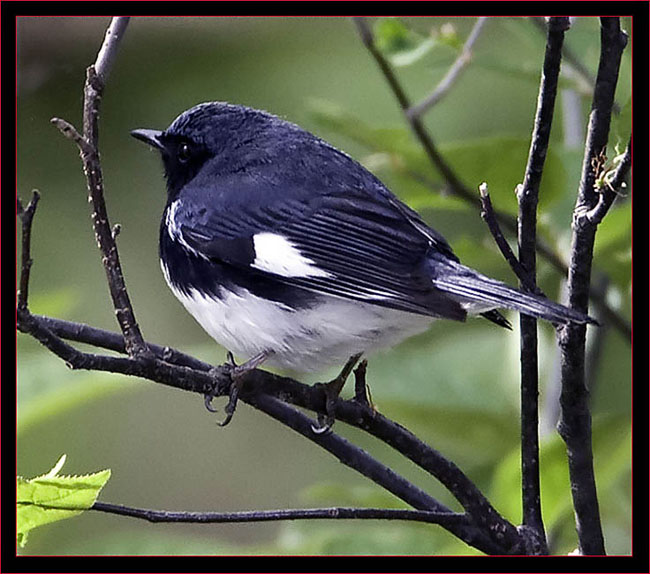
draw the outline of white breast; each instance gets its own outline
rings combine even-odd
[[[295,310],[281,303],[262,299],[244,289],[232,291],[221,288],[221,299],[206,296],[191,289],[187,295],[175,288],[170,282],[166,267],[161,263],[166,280],[175,295],[209,335],[241,359],[247,359],[263,351],[273,350],[274,354],[267,363],[304,372],[317,371],[330,366],[341,365],[352,355],[394,345],[408,337],[426,330],[433,318],[364,303],[323,295],[320,302],[309,308]]]

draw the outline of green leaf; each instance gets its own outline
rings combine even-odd
[[[403,22],[396,18],[380,18],[374,24],[374,36],[377,48],[386,54],[393,65],[398,66],[405,66],[410,65],[418,61],[436,45],[435,39],[431,37],[427,38],[416,33],[407,27]]]
[[[49,472],[41,476],[31,479],[17,477],[17,542],[21,547],[26,544],[28,532],[36,527],[75,516],[90,508],[95,502],[99,493],[110,477],[111,471],[106,470],[91,474],[78,476],[59,476],[58,473],[65,462],[66,455],[63,455]]]

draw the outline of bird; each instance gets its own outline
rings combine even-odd
[[[204,330],[229,352],[233,380],[224,424],[231,420],[245,373],[262,364],[309,373],[347,361],[340,375],[328,385],[328,411],[359,357],[425,331],[436,318],[463,321],[470,315],[480,315],[506,328],[511,325],[498,309],[509,309],[557,324],[597,322],[591,317],[541,296],[516,289],[462,264],[445,238],[388,189],[376,176],[347,154],[295,124],[263,110],[224,102],[203,102],[183,112],[164,130],[136,129],[130,134],[161,153],[167,194],[159,231],[159,256],[162,272],[169,288]],[[328,430],[333,422],[333,412],[327,412],[316,431]],[[233,355],[246,359],[243,364],[235,365]]]

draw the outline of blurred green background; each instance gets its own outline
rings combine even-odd
[[[348,18],[133,18],[126,33],[102,103],[100,144],[110,221],[123,227],[117,243],[136,315],[147,340],[181,349],[216,364],[225,358],[164,285],[157,258],[158,225],[165,198],[160,159],[129,136],[131,128],[164,128],[182,111],[201,101],[223,100],[264,109],[302,125],[360,160],[445,235],[463,261],[487,274],[515,283],[476,210],[438,192],[443,184],[408,131],[392,94]],[[232,424],[222,430],[197,396],[136,379],[90,372],[72,372],[29,337],[18,335],[18,473],[28,478],[46,472],[63,452],[68,455],[64,475],[112,468],[112,476],[100,500],[158,509],[212,511],[342,505],[402,507],[401,503],[302,438],[241,403]],[[34,187],[43,194],[33,230],[31,311],[118,330],[91,227],[84,180],[77,151],[48,121],[55,115],[80,126],[84,70],[95,58],[110,18],[22,18],[18,22],[18,195],[26,200]],[[429,332],[370,358],[369,381],[376,406],[459,464],[510,520],[520,523],[518,428],[518,335],[474,318],[467,323],[437,322]],[[515,186],[523,179],[545,41],[530,19],[490,18],[475,46],[472,62],[447,97],[427,113],[425,123],[443,152],[470,188],[487,180],[495,207],[516,214]],[[476,553],[437,527],[399,523],[332,521],[230,525],[157,525],[93,512],[33,531],[24,554],[256,554],[429,554]],[[630,445],[631,364],[629,344],[614,328],[602,328],[591,356],[595,463],[608,552],[629,554],[631,510]],[[585,84],[565,67],[541,195],[540,232],[565,259],[582,152],[569,135],[570,118],[586,123],[590,104]],[[413,18],[372,22],[412,101],[419,101],[443,78],[476,19]],[[542,398],[542,505],[553,552],[566,553],[577,547],[563,445],[554,430],[559,366],[552,328],[540,325]],[[631,202],[620,200],[599,230],[594,269],[609,280],[608,300],[624,317],[630,314]],[[335,429],[455,509],[459,507],[437,482],[391,450],[340,422]],[[597,19],[575,20],[566,42],[594,75],[600,47]],[[618,142],[622,150],[630,133],[630,48],[626,49],[616,97],[622,112],[614,119],[609,156]],[[538,280],[549,297],[562,297],[558,274],[541,259]],[[336,369],[301,379],[327,380]]]

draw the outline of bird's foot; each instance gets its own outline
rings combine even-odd
[[[325,413],[318,413],[318,426],[312,426],[312,431],[316,434],[324,434],[330,431],[335,421],[334,412],[336,403],[348,377],[361,357],[362,353],[350,357],[337,377],[328,383],[317,383],[313,386],[318,386],[322,387],[325,394]]]
[[[366,380],[367,367],[368,363],[367,359],[363,359],[354,370],[355,382],[355,392],[354,401],[369,411],[373,415],[377,412],[371,396],[370,388]]]
[[[240,391],[247,373],[255,369],[265,361],[266,361],[273,351],[264,351],[256,355],[241,365],[236,364],[233,354],[229,351],[227,354],[227,362],[225,366],[231,379],[229,391],[229,399],[224,410],[226,415],[225,420],[218,424],[222,427],[226,426],[231,420],[235,412]],[[216,395],[212,393],[206,393],[204,396],[204,403],[207,409],[211,412],[218,412],[212,405],[212,401]],[[222,366],[211,370],[210,373],[214,375],[221,374]]]

